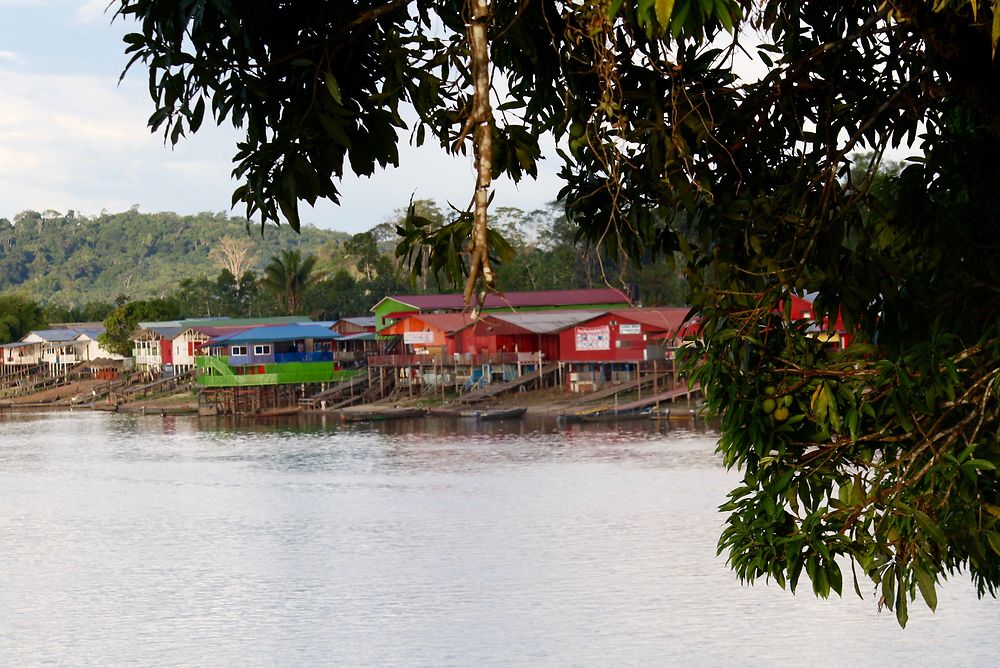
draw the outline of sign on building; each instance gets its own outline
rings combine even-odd
[[[434,336],[432,331],[414,331],[412,332],[403,332],[403,340],[404,344],[414,345],[432,345],[434,342]]]
[[[586,328],[575,328],[575,345],[577,351],[585,351],[610,350],[610,329],[607,325],[602,327]]]

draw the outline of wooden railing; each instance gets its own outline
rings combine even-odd
[[[538,358],[537,353],[523,353],[501,352],[497,353],[473,353],[428,355],[424,354],[390,355],[371,355],[368,359],[369,366],[378,367],[436,366],[441,367],[495,365],[538,364]]]

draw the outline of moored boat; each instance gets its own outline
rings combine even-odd
[[[479,411],[476,417],[480,420],[489,420],[518,419],[523,417],[527,411],[527,407],[515,407],[510,408]]]

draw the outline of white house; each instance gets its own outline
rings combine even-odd
[[[197,326],[186,328],[173,339],[173,362],[176,373],[182,373],[194,369],[196,363],[195,358],[202,353],[200,348],[213,337],[219,334],[215,330],[228,330],[233,328]]]
[[[124,359],[123,356],[109,351],[103,348],[98,341],[99,335],[105,331],[103,329],[80,329],[78,334],[73,340],[78,352],[77,354],[81,361],[93,361],[99,359],[120,360]]]
[[[29,342],[19,341],[0,345],[0,354],[2,354],[2,366],[7,370],[18,370],[39,364],[41,359],[41,342]]]
[[[74,342],[78,332],[74,329],[52,329],[33,331],[22,340],[35,342],[35,336],[41,343],[41,363],[48,366],[50,375],[56,376],[65,374],[70,367],[75,365],[81,360]]]
[[[140,370],[158,372],[162,371],[166,364],[173,365],[173,341],[182,331],[181,326],[150,326],[140,329],[131,339],[133,346],[133,356],[136,368]]]

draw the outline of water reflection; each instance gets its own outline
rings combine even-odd
[[[939,614],[913,609],[909,630],[899,631],[891,615],[877,616],[872,601],[814,599],[765,586],[741,587],[714,552],[722,517],[715,510],[735,481],[714,452],[714,436],[698,425],[659,427],[631,423],[560,426],[549,420],[471,425],[439,419],[347,426],[314,418],[268,423],[238,423],[190,417],[8,412],[0,422],[0,563],[5,579],[0,591],[0,656],[4,664],[163,665],[802,665],[992,665],[1000,612],[994,601],[979,601],[961,580],[942,587]]]

